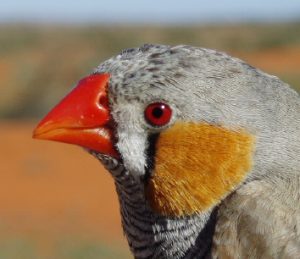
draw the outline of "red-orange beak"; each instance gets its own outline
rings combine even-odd
[[[119,157],[115,149],[112,142],[112,132],[107,123],[110,121],[110,115],[108,106],[107,87],[109,78],[109,74],[93,74],[81,80],[75,88],[59,103],[53,108],[37,126],[33,134],[33,138],[50,140],[68,143],[75,144],[115,157]]]

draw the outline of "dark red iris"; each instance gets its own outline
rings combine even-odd
[[[148,123],[152,125],[153,126],[158,126],[158,127],[166,125],[170,120],[172,115],[172,111],[170,107],[166,104],[165,103],[155,102],[157,103],[153,103],[147,106],[144,113],[145,113],[145,117]]]

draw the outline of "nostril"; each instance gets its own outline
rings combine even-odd
[[[99,104],[104,107],[108,107],[109,105],[107,96],[103,95],[102,94],[99,98]]]

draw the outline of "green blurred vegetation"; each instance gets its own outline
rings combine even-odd
[[[240,52],[250,56],[254,53],[260,53],[273,48],[275,52],[279,49],[293,48],[300,45],[300,23],[291,23],[289,24],[265,24],[221,25],[178,27],[138,26],[134,27],[124,26],[54,26],[46,25],[42,26],[8,25],[0,25],[0,118],[25,118],[41,116],[68,92],[70,88],[78,80],[107,58],[118,53],[125,48],[136,47],[145,43],[180,44],[188,44],[226,51],[239,57]],[[300,89],[300,73],[294,71],[280,72],[276,74],[295,87]]]

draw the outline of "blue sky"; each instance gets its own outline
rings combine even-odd
[[[30,0],[0,0],[0,22],[20,21],[35,22],[56,22],[79,23],[85,22],[144,23],[182,23],[205,22],[219,22],[252,21],[265,21],[269,22],[274,21],[300,19],[300,0],[250,0],[246,1],[240,0],[179,0],[120,0],[50,0],[46,1]]]

